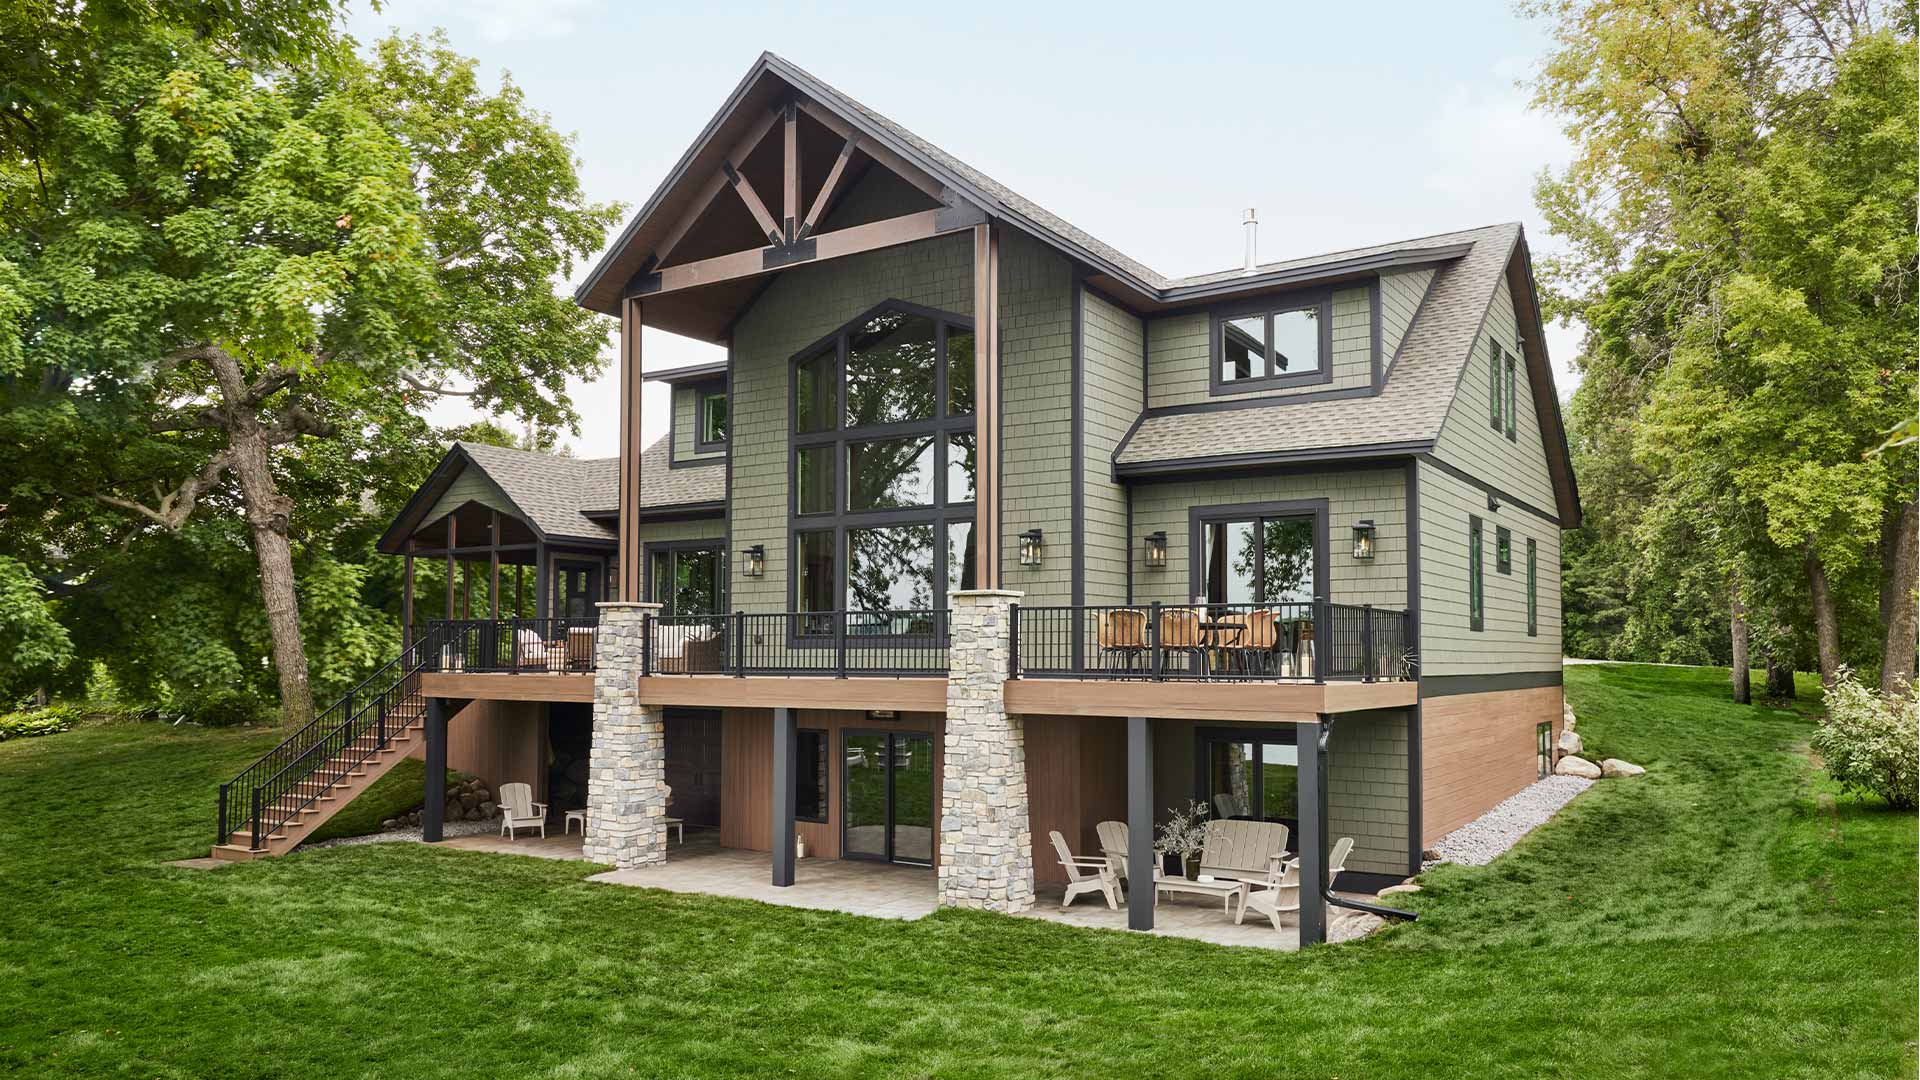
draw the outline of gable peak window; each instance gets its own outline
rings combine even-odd
[[[1324,382],[1330,378],[1331,329],[1331,293],[1322,291],[1311,296],[1275,299],[1253,308],[1241,307],[1216,314],[1212,343],[1213,369],[1211,380],[1215,392],[1236,392],[1261,386]]]
[[[1510,574],[1512,570],[1512,560],[1513,548],[1511,531],[1504,527],[1496,527],[1496,570],[1502,574]]]
[[[973,385],[974,340],[966,318],[890,300],[796,355],[792,363],[791,540],[794,554],[793,609],[800,612],[913,611],[944,607],[946,591],[972,587],[971,537],[976,469]],[[830,620],[805,620],[806,633],[825,632]]]
[[[706,450],[724,447],[728,437],[729,404],[723,383],[699,388],[696,392],[696,449]]]

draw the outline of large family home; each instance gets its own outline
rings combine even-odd
[[[665,823],[711,828],[725,847],[767,852],[772,883],[788,884],[816,858],[920,864],[942,903],[1018,911],[1065,874],[1046,838],[1097,852],[1101,822],[1126,822],[1133,865],[1151,864],[1155,822],[1196,801],[1218,816],[1288,823],[1299,860],[1302,941],[1323,934],[1330,840],[1350,837],[1343,891],[1417,873],[1424,846],[1526,786],[1548,769],[1561,711],[1560,535],[1580,518],[1523,230],[1507,223],[1270,263],[1177,279],[1159,275],[777,56],[763,55],[578,290],[577,302],[620,322],[621,455],[591,462],[459,443],[381,542],[407,565],[407,650],[366,685],[221,790],[220,850],[230,858],[282,852],[405,752],[502,782],[528,781],[553,815],[583,810],[586,857],[628,868],[675,859]],[[647,373],[640,356],[643,325],[725,347],[724,363]],[[642,393],[671,395],[671,433],[642,447]],[[430,767],[427,835],[438,839],[442,794]],[[1153,926],[1145,888],[1128,901],[1131,926]]]

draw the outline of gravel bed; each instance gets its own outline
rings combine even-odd
[[[359,836],[337,838],[314,843],[301,845],[302,850],[392,842],[419,842],[423,840],[423,831],[419,826],[385,831]],[[443,838],[449,838],[498,832],[500,826],[497,819],[492,821],[472,821],[446,822],[443,826]]]
[[[1442,862],[1454,862],[1469,865],[1485,865],[1509,849],[1533,829],[1549,820],[1565,805],[1596,781],[1584,778],[1556,775],[1539,780],[1496,806],[1481,817],[1451,832],[1432,846],[1441,858],[1426,862],[1422,868]]]

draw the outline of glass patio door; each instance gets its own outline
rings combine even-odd
[[[843,739],[844,768],[842,830],[842,856],[917,865],[932,865],[935,820],[932,738],[926,732],[848,732]]]

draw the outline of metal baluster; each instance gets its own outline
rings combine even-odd
[[[735,647],[735,677],[745,678],[746,657],[745,612],[737,609],[734,615]]]
[[[845,679],[848,673],[847,656],[847,611],[843,610],[834,611],[835,628],[836,678]]]
[[[1021,664],[1020,651],[1020,637],[1021,607],[1017,602],[1009,605],[1009,679],[1019,678]]]
[[[1375,682],[1374,668],[1373,613],[1371,603],[1362,606],[1362,648],[1363,682]]]
[[[1148,630],[1148,642],[1151,666],[1151,676],[1154,681],[1161,681],[1163,677],[1163,658],[1160,647],[1160,603],[1156,601],[1150,605],[1150,618]]]

